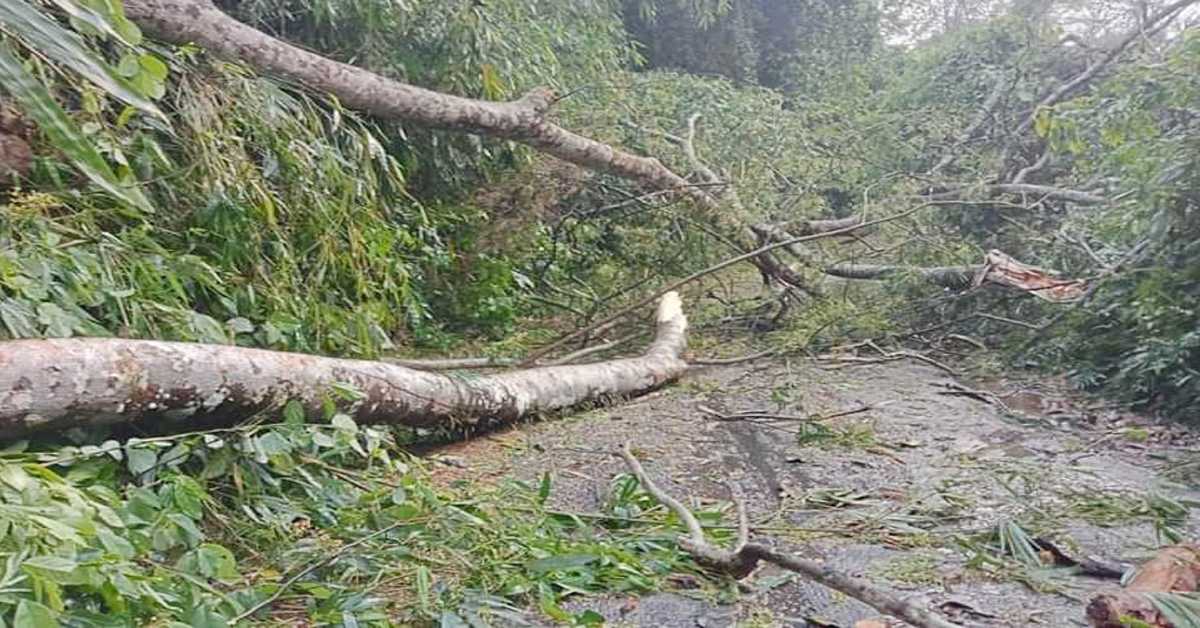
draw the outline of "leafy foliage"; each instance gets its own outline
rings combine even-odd
[[[1080,385],[1112,389],[1127,400],[1182,417],[1192,417],[1200,407],[1200,340],[1195,324],[1200,298],[1200,220],[1196,220],[1200,174],[1196,166],[1200,146],[1197,142],[1200,124],[1188,104],[1200,96],[1200,81],[1185,69],[1200,62],[1200,38],[1191,32],[1173,47],[1165,62],[1151,70],[1131,68],[1112,77],[1096,94],[1054,114],[1045,126],[1054,144],[1070,152],[1082,171],[1110,176],[1134,201],[1110,211],[1073,219],[1072,227],[1093,235],[1097,256],[1126,271],[1108,279],[1090,307],[1073,313],[1066,326],[1069,332],[1050,345],[1054,361],[1072,366]]]
[[[650,67],[681,70],[700,75],[716,74],[742,84],[755,84],[805,96],[825,94],[842,82],[855,66],[872,57],[878,43],[879,11],[875,3],[852,0],[816,0],[797,2],[770,0],[704,2],[677,0],[625,0],[625,24],[644,50]]]
[[[915,195],[1008,180],[1046,153],[1047,161],[1028,181],[1110,194],[1122,201],[1086,211],[1047,199],[1013,201],[975,192],[876,229],[858,243],[812,243],[803,274],[817,282],[820,262],[900,260],[913,265],[976,263],[990,247],[1103,283],[1086,304],[1066,312],[1003,293],[934,293],[911,272],[881,288],[834,283],[770,340],[789,349],[954,325],[1017,345],[1016,358],[1071,371],[1078,382],[1184,418],[1200,410],[1197,182],[1200,40],[1192,32],[1131,53],[1130,60],[1036,117],[1031,134],[1013,132],[1043,96],[1094,62],[1092,51],[1062,45],[1062,29],[1032,2],[982,3],[976,13],[927,26],[937,15],[861,1],[555,0],[256,0],[220,4],[238,18],[330,56],[426,87],[491,101],[513,98],[538,85],[553,85],[563,96],[552,113],[567,126],[690,172],[684,153],[662,133],[684,135],[689,117],[700,114],[695,144],[701,159],[737,185],[743,224],[891,213],[913,205]],[[38,128],[33,174],[6,186],[0,221],[0,336],[110,335],[191,340],[354,356],[508,335],[507,348],[550,333],[522,321],[562,310],[582,320],[736,252],[713,218],[612,177],[553,163],[513,144],[364,118],[325,96],[185,48],[146,42],[115,1],[13,0],[0,6],[0,88]],[[419,622],[459,625],[533,606],[560,623],[595,624],[596,613],[569,614],[560,602],[573,593],[657,590],[668,572],[693,569],[672,543],[679,523],[625,475],[615,479],[604,512],[585,517],[546,508],[553,487],[515,482],[484,491],[442,483],[400,449],[408,435],[366,428],[332,412],[326,424],[265,426],[124,442],[20,443],[0,459],[0,617],[17,625],[224,625],[278,594],[271,612],[251,612],[250,620],[382,625]],[[1037,582],[1037,543],[1015,522],[970,545],[980,568],[1021,571]],[[1182,505],[1152,499],[1078,505],[1093,517],[1150,519],[1165,540],[1178,534]],[[1056,324],[1054,336],[1024,350],[1028,336],[975,316],[979,311]],[[839,432],[816,426],[801,435],[803,441],[858,448],[874,442],[869,425]],[[885,42],[888,27],[929,38]],[[1187,613],[1190,606],[1164,598],[1164,607]],[[701,520],[716,524],[724,513],[712,508]]]
[[[3,21],[32,56],[8,59],[5,86],[59,152],[41,157],[27,192],[16,189],[0,224],[8,264],[0,293],[7,336],[118,332],[137,336],[249,344],[302,351],[372,356],[405,342],[444,344],[447,332],[497,334],[511,327],[521,300],[506,251],[477,255],[469,243],[487,215],[467,197],[479,180],[524,158],[512,147],[362,120],[330,101],[185,49],[150,51],[115,2],[99,8],[66,0],[54,4],[70,17],[69,25],[24,2],[4,6]],[[306,37],[336,56],[348,40],[369,42],[354,49],[368,65],[427,85],[479,97],[507,98],[535,84],[557,82],[563,71],[582,76],[626,62],[618,21],[604,5],[490,3],[486,9],[463,3],[337,3],[301,7],[280,3],[244,3],[241,16]],[[57,159],[61,155],[111,198],[79,194],[80,184]],[[59,63],[89,79],[90,87],[58,79]]]
[[[7,559],[0,578],[0,614],[22,625],[25,617],[41,618],[41,625],[142,625],[155,617],[182,625],[221,625],[247,613],[276,592],[283,595],[273,617],[304,616],[318,622],[357,622],[361,625],[516,614],[514,605],[533,601],[550,616],[570,623],[572,616],[558,606],[564,595],[601,591],[646,591],[658,588],[665,574],[690,569],[686,556],[674,548],[675,524],[658,516],[663,511],[648,504],[637,512],[639,523],[615,522],[622,530],[545,509],[552,486],[509,483],[487,492],[440,489],[416,461],[398,449],[387,431],[357,426],[346,415],[332,414],[325,425],[301,425],[302,414],[285,407],[286,424],[42,450],[24,443],[9,447],[0,463],[0,551]]]

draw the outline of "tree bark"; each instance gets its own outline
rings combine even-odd
[[[1104,197],[1086,192],[1050,186],[1020,183],[1002,183],[953,190],[926,195],[922,198],[930,200],[962,199],[973,190],[986,194],[1030,195],[1069,202],[1081,205],[1097,205],[1106,204],[1111,201]]]
[[[906,272],[916,273],[933,284],[949,288],[958,289],[970,287],[985,266],[932,267],[928,268],[887,265],[871,265],[842,263],[824,267],[824,272],[829,275],[849,279],[867,280],[884,279]]]
[[[548,121],[545,116],[555,99],[550,89],[536,89],[517,101],[505,102],[483,101],[436,92],[396,81],[357,67],[323,57],[274,38],[223,13],[209,0],[127,0],[124,4],[126,15],[158,39],[177,44],[197,43],[218,56],[246,63],[259,71],[293,79],[319,91],[335,95],[345,105],[381,118],[406,120],[427,126],[518,141],[571,163],[635,180],[655,189],[674,189],[714,210],[717,206],[716,200],[652,158],[634,155],[569,131]]]
[[[1058,86],[1043,98],[1029,113],[1016,128],[1015,135],[1020,135],[1032,128],[1042,110],[1054,106],[1076,91],[1084,87],[1125,52],[1133,43],[1162,29],[1181,13],[1183,9],[1197,2],[1197,0],[1177,0],[1164,7],[1126,35],[1098,61],[1070,80]]]
[[[546,367],[471,378],[420,371],[380,362],[341,359],[230,346],[103,338],[0,341],[0,440],[12,440],[32,433],[98,425],[133,423],[153,431],[176,431],[232,424],[260,412],[276,409],[291,399],[300,402],[310,418],[320,417],[327,400],[340,401],[340,408],[359,422],[400,424],[417,427],[471,426],[510,421],[535,413],[650,391],[685,373],[686,321],[677,292],[666,293],[658,304],[656,337],[646,352],[638,357],[581,365]]]

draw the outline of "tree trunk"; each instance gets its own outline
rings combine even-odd
[[[49,339],[0,342],[0,440],[12,440],[32,433],[98,425],[132,423],[153,431],[178,431],[232,424],[263,411],[276,410],[289,400],[299,401],[310,418],[318,417],[329,399],[358,422],[400,424],[417,427],[468,426],[510,421],[535,413],[649,391],[681,376],[688,366],[681,356],[686,346],[686,322],[677,293],[670,292],[658,302],[656,339],[642,356],[590,364],[539,368],[475,377],[436,374],[379,362],[340,359],[229,346],[118,339]]]

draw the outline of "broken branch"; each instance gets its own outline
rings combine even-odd
[[[782,553],[761,544],[749,542],[749,526],[743,500],[734,495],[738,518],[738,544],[732,552],[709,544],[697,519],[683,504],[657,486],[648,476],[640,463],[632,453],[629,443],[625,443],[619,453],[644,489],[678,516],[688,531],[687,536],[679,540],[680,547],[706,568],[740,579],[745,578],[762,562],[768,562],[805,576],[814,581],[858,600],[883,613],[900,618],[911,625],[923,628],[958,628],[954,624],[908,601],[902,599],[892,592],[861,579],[846,575],[818,562]]]
[[[385,423],[424,427],[461,427],[508,422],[538,412],[567,408],[581,403],[647,392],[683,375],[689,367],[683,358],[687,324],[678,294],[668,291],[658,303],[656,338],[642,356],[581,365],[543,367],[471,378],[449,376],[379,362],[340,359],[232,346],[103,338],[44,339],[0,342],[0,440],[11,440],[32,433],[86,426],[134,423],[160,431],[178,431],[239,422],[249,415],[298,401],[308,417],[321,417],[328,400],[341,400],[343,411],[360,423]]]

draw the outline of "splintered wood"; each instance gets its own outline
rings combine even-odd
[[[1139,569],[1137,573],[1123,589],[1098,594],[1093,597],[1086,610],[1087,619],[1094,628],[1122,628],[1130,625],[1157,628],[1185,628],[1174,624],[1164,615],[1148,593],[1183,593],[1196,591],[1200,582],[1200,546],[1193,544],[1182,544],[1165,548]]]

